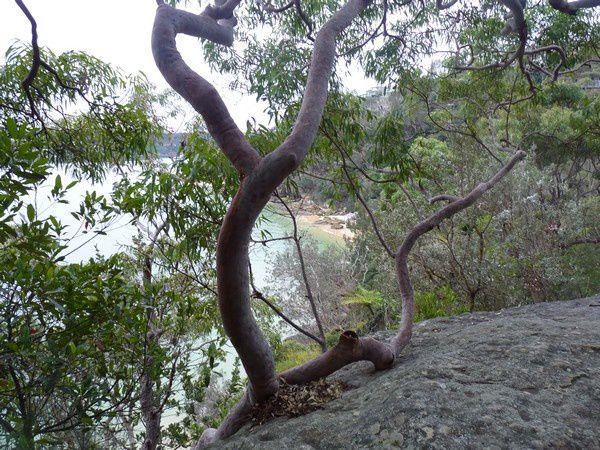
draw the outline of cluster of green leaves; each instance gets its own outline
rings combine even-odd
[[[29,69],[32,54],[27,47],[15,45],[8,50],[5,64],[0,68],[0,234],[0,297],[0,411],[3,440],[16,447],[31,448],[38,446],[71,447],[77,435],[87,435],[92,443],[102,427],[112,428],[117,443],[124,430],[114,426],[116,416],[134,426],[140,421],[136,406],[140,378],[148,369],[156,383],[156,398],[166,399],[172,392],[165,375],[174,366],[183,374],[192,370],[186,350],[192,347],[196,338],[211,331],[217,316],[213,302],[200,303],[199,288],[182,282],[182,277],[160,277],[149,287],[140,283],[141,262],[121,253],[107,258],[98,255],[83,262],[66,262],[73,249],[69,244],[79,233],[104,234],[109,224],[120,214],[131,211],[92,190],[86,193],[78,206],[69,203],[67,194],[75,188],[77,179],[65,185],[60,174],[53,175],[57,168],[66,168],[78,177],[102,180],[109,169],[123,165],[144,163],[161,123],[152,111],[158,99],[142,77],[126,77],[106,64],[86,54],[71,52],[57,56],[42,50],[43,65],[31,88],[34,110],[19,85]],[[165,338],[175,346],[148,345],[148,312],[171,304],[172,310],[162,310]],[[59,220],[70,209],[76,226],[68,227]],[[152,355],[153,367],[143,365],[147,355]],[[39,204],[38,194],[49,196]]]
[[[597,94],[581,87],[585,74],[548,85],[530,101],[519,101],[511,105],[505,99],[522,99],[528,87],[512,72],[497,74],[470,73],[436,80],[426,76],[414,81],[404,91],[403,114],[415,114],[414,104],[420,104],[426,114],[417,114],[426,124],[411,142],[408,152],[414,164],[402,184],[364,183],[365,195],[370,197],[382,233],[393,247],[400,244],[406,230],[441,206],[428,204],[428,199],[439,193],[461,195],[494,172],[496,165],[491,155],[506,159],[504,145],[528,150],[530,156],[517,173],[495,188],[496,194],[482,199],[480,206],[468,210],[427,234],[413,250],[412,264],[418,309],[421,302],[424,318],[476,308],[498,308],[530,301],[571,298],[593,294],[597,288],[597,263],[589,262],[598,256],[597,240],[600,230],[588,219],[594,215],[597,202],[597,163],[600,152],[597,146]],[[398,306],[397,282],[391,265],[384,270],[385,253],[381,250],[370,252],[365,288],[381,290],[386,301]],[[357,224],[356,252],[380,248],[367,217],[363,214]]]
[[[152,114],[149,82],[141,76],[127,77],[107,64],[88,54],[73,51],[57,55],[46,49],[41,50],[41,58],[44,62],[30,89],[34,111],[21,86],[21,80],[25,78],[31,65],[32,53],[30,47],[17,43],[7,50],[4,64],[0,69],[0,121],[5,122],[9,118],[40,131],[29,138],[37,151],[55,165],[67,165],[74,171],[95,180],[99,180],[110,166],[132,164],[146,155],[149,145],[159,132],[157,120]]]
[[[579,86],[565,82],[560,82],[551,86],[535,99],[534,106],[535,112],[524,131],[527,143],[538,148],[538,160],[542,165],[557,164],[564,164],[571,160],[583,161],[600,155],[600,143],[597,136],[600,131],[600,98],[596,96],[587,96]]]
[[[288,339],[275,349],[275,353],[276,371],[279,373],[288,369],[295,367],[313,359],[322,352],[317,344],[302,344],[293,340]]]
[[[458,295],[448,286],[441,286],[437,288],[423,292],[419,291],[415,293],[415,314],[414,321],[418,322],[432,318],[450,316],[466,312],[468,311],[467,306],[459,301]]]
[[[123,270],[118,258],[110,258],[104,261],[92,261],[84,265],[73,264],[67,265],[56,264],[51,256],[56,248],[45,248],[38,243],[36,254],[25,249],[12,249],[1,253],[2,268],[0,314],[2,315],[0,383],[3,430],[15,444],[23,448],[31,448],[35,445],[57,445],[63,440],[59,437],[61,431],[91,426],[98,421],[116,415],[115,405],[130,400],[135,393],[135,362],[130,355],[141,352],[139,335],[131,334],[130,330],[141,328],[140,310],[135,310],[135,299],[140,292],[123,277]]]
[[[50,175],[52,168],[47,158],[34,148],[35,132],[27,124],[8,117],[0,134],[0,156],[2,175],[0,179],[0,216],[1,220],[0,275],[0,395],[1,425],[7,440],[22,448],[56,444],[56,433],[67,429],[89,426],[100,417],[109,417],[115,413],[114,404],[131,396],[135,378],[130,351],[141,351],[139,337],[127,331],[140,328],[139,318],[142,311],[135,308],[135,300],[140,294],[139,289],[125,277],[122,261],[117,257],[92,260],[85,264],[67,264],[63,262],[65,228],[55,216],[39,210],[32,194]],[[108,217],[102,198],[89,194],[76,214],[92,231]],[[63,187],[61,177],[56,175],[50,194],[53,203],[64,205],[66,193],[75,183]]]

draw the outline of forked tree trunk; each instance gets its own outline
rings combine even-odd
[[[336,51],[335,39],[369,5],[367,0],[350,0],[329,19],[316,36],[313,55],[301,108],[291,133],[277,149],[263,158],[252,148],[234,122],[215,88],[187,66],[176,49],[175,39],[178,32],[204,38],[223,45],[231,45],[233,40],[233,12],[240,0],[231,0],[218,6],[209,7],[199,16],[171,8],[159,1],[152,39],[152,49],[158,67],[168,83],[202,115],[213,138],[240,174],[240,186],[225,216],[219,236],[217,250],[217,271],[219,304],[224,327],[244,366],[250,382],[243,398],[217,429],[206,430],[195,449],[233,434],[247,421],[253,405],[275,394],[279,385],[270,348],[255,321],[250,307],[249,264],[248,251],[251,232],[255,222],[274,191],[301,162],[314,141],[323,112]],[[412,229],[396,253],[390,252],[395,259],[402,299],[402,316],[400,329],[391,347],[370,338],[360,338],[353,332],[345,331],[336,346],[311,361],[280,374],[287,383],[301,384],[329,375],[343,366],[359,360],[370,360],[378,370],[393,366],[395,358],[408,343],[412,334],[414,303],[407,262],[409,253],[418,238],[452,215],[471,205],[506,174],[525,154],[518,152],[490,181],[480,184],[466,197],[456,199]]]
[[[369,3],[365,0],[350,0],[331,17],[317,35],[307,84],[300,111],[290,136],[274,151],[262,159],[247,141],[233,120],[215,88],[186,65],[176,48],[175,36],[180,33],[204,38],[223,45],[231,45],[233,33],[228,21],[239,1],[229,1],[223,5],[207,8],[201,15],[194,15],[162,4],[158,6],[152,38],[152,48],[157,66],[169,84],[189,102],[203,117],[212,136],[239,173],[242,182],[225,216],[219,236],[217,250],[217,269],[219,304],[225,329],[241,360],[250,381],[250,400],[261,401],[276,393],[278,386],[272,353],[252,314],[249,295],[248,252],[251,232],[257,218],[274,191],[299,164],[306,155],[315,138],[327,98],[328,84],[335,58],[335,39]]]

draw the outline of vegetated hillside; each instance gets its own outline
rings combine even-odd
[[[375,373],[367,363],[357,363],[342,370],[330,378],[346,382],[351,388],[320,410],[295,418],[279,418],[260,426],[244,428],[236,435],[215,447],[233,449],[257,448],[267,449],[436,448],[600,448],[600,296],[565,302],[542,303],[494,312],[477,313],[430,320],[418,324],[412,343],[392,370]],[[380,339],[392,334],[379,334]]]

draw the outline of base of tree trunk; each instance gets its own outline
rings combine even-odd
[[[281,381],[291,385],[300,385],[321,379],[352,363],[365,360],[372,362],[376,370],[384,370],[392,367],[395,360],[394,353],[388,345],[370,337],[360,338],[354,331],[344,331],[340,336],[338,343],[332,348],[314,359],[294,368],[282,372],[279,376]],[[248,387],[242,399],[229,413],[217,429],[212,428],[206,429],[193,450],[199,450],[218,440],[224,439],[234,434],[247,423],[251,420],[253,409],[261,406],[253,400],[250,386]]]

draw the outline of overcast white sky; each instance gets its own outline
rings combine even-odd
[[[156,4],[153,0],[26,0],[24,1],[37,21],[38,25],[39,45],[52,49],[56,53],[72,50],[85,51],[130,73],[141,71],[161,90],[168,87],[155,65],[150,48],[150,37]],[[266,122],[266,116],[262,112],[263,108],[250,96],[233,92],[228,88],[228,80],[218,74],[211,74],[207,66],[203,64],[201,49],[197,39],[181,35],[178,39],[178,47],[188,64],[200,74],[213,83],[221,93],[233,117],[241,128],[245,129],[246,120],[253,116],[259,121]],[[15,39],[30,42],[31,38],[29,22],[13,0],[0,0],[0,50],[2,54]],[[349,88],[362,93],[374,85],[355,73],[353,77],[348,77]],[[197,2],[191,1],[188,9],[199,13]]]

